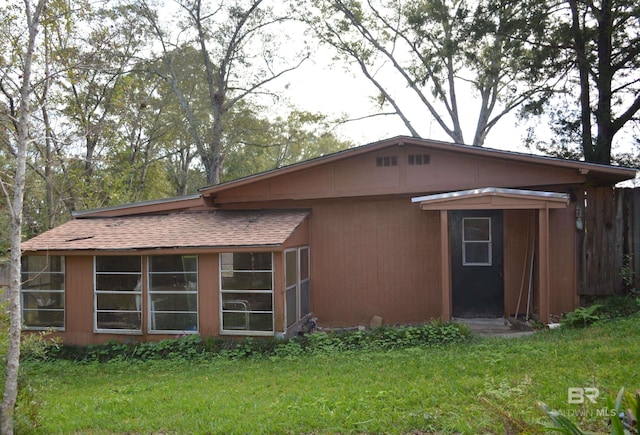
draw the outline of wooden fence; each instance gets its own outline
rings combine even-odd
[[[625,273],[633,279],[633,286],[640,291],[640,188],[618,188],[602,187],[586,189],[584,201],[584,230],[578,239],[579,265],[579,295],[584,296],[601,296],[625,293],[626,287],[623,277]]]

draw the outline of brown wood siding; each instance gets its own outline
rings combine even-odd
[[[286,172],[258,183],[244,184],[226,189],[216,193],[215,203],[219,205],[236,203],[295,199],[294,200],[400,194],[417,195],[440,192],[488,187],[499,187],[524,188],[578,184],[586,180],[577,169],[553,167],[534,163],[509,161],[499,158],[462,154],[440,150],[426,150],[420,147],[404,146],[367,153],[294,172]],[[409,164],[409,156],[429,154],[429,164]],[[377,161],[379,157],[395,157],[396,165],[378,166]],[[545,185],[540,185],[542,179]]]
[[[220,303],[219,290],[219,258],[218,254],[203,254],[198,256],[198,287],[199,327],[199,331],[202,336],[215,336],[219,335],[220,327],[220,311],[219,307]]]
[[[577,291],[577,264],[576,241],[577,236],[575,202],[571,202],[566,209],[550,210],[550,241],[549,245],[550,265],[549,275],[550,279],[550,313],[557,315],[573,310],[579,306],[579,299]]]
[[[382,316],[386,323],[407,322],[421,322],[441,316],[440,237],[440,221],[438,212],[423,212],[406,198],[374,201],[335,201],[319,202],[314,205],[311,220],[311,307],[320,324],[326,326],[351,326],[359,324],[367,324],[374,315]]]
[[[504,287],[505,295],[504,304],[506,316],[526,313],[527,297],[530,273],[531,246],[536,235],[536,215],[534,210],[506,210],[504,214],[503,223],[504,245]],[[518,303],[520,299],[519,309],[516,311]]]
[[[93,293],[93,256],[67,256],[65,259],[65,293],[66,331],[62,333],[63,339],[66,343],[79,344],[86,344],[94,342],[93,323],[93,306],[94,302]]]

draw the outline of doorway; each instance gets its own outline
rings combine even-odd
[[[465,210],[450,212],[449,224],[450,236],[452,287],[452,311],[453,317],[464,318],[498,318],[504,316],[503,233],[503,210]]]

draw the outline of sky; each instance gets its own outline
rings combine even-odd
[[[296,106],[308,110],[338,116],[345,113],[351,118],[358,119],[378,111],[372,99],[377,90],[356,66],[349,70],[332,62],[329,48],[317,47],[312,59],[295,71],[291,72],[281,79],[287,83],[287,95]],[[337,134],[360,145],[399,135],[411,135],[397,115],[371,117],[347,123],[335,129]],[[401,95],[402,108],[411,107],[406,113],[410,116],[413,125],[423,138],[446,141],[451,141],[422,104],[414,99],[402,83],[398,83],[395,95]],[[523,145],[526,132],[524,126],[517,126],[515,114],[502,119],[490,133],[485,142],[485,147],[522,152],[531,152]],[[472,142],[477,115],[478,102],[467,92],[462,100],[463,113],[462,117],[465,141]]]

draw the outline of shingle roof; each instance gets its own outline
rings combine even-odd
[[[107,218],[75,219],[22,243],[22,251],[65,250],[112,250],[161,248],[271,246],[281,246],[309,214],[308,210],[260,210],[256,211],[228,211],[184,212],[165,215],[154,215]]]

